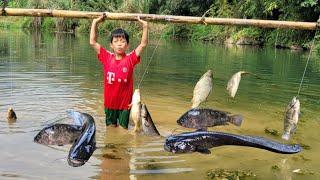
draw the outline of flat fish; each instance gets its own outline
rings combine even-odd
[[[285,111],[284,124],[284,132],[282,136],[282,139],[287,140],[289,140],[291,135],[295,133],[297,127],[298,119],[299,121],[300,107],[300,102],[298,98],[297,97],[293,97],[292,101],[288,104]]]
[[[146,105],[143,103],[142,102],[141,115],[142,123],[142,127],[144,134],[151,136],[160,136],[160,134],[157,129],[154,123],[148,110]]]
[[[131,106],[131,108],[129,116],[129,121],[134,123],[134,132],[140,132],[141,130],[141,98],[140,91],[139,89],[135,89],[132,99]]]
[[[286,154],[292,154],[300,152],[302,149],[300,145],[296,144],[289,145],[280,143],[275,141],[266,139],[266,138],[254,136],[240,135],[233,134],[220,132],[210,131],[196,131],[194,132],[188,132],[175,135],[170,135],[172,136],[167,137],[164,145],[164,149],[169,152],[178,153],[187,153],[198,152],[206,154],[210,154],[212,152],[208,149],[215,147],[226,145],[230,145],[243,146],[253,147],[266,150],[277,153]]]
[[[204,108],[193,108],[184,113],[177,121],[178,124],[184,127],[198,129],[204,129],[207,127],[217,126],[222,125],[226,125],[229,123],[231,123],[237,126],[241,126],[242,120],[242,116],[240,115],[231,115],[228,113],[221,111],[212,109]]]
[[[213,74],[212,70],[208,70],[199,80],[196,84],[194,88],[192,102],[192,108],[196,108],[197,107],[203,102],[207,100],[207,98],[211,92],[212,90],[213,83],[212,82],[213,78]]]

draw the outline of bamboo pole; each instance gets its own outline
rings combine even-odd
[[[115,20],[136,21],[138,16],[142,19],[149,21],[156,22],[182,23],[189,24],[221,25],[247,26],[252,26],[264,28],[276,28],[289,29],[312,30],[316,30],[320,25],[316,22],[309,22],[287,21],[263,20],[247,19],[225,18],[196,17],[186,16],[161,15],[151,14],[120,13],[115,13],[105,12],[108,18],[106,19]],[[95,12],[77,11],[61,10],[39,9],[30,9],[10,8],[6,8],[0,12],[0,16],[23,16],[46,17],[55,17],[78,18],[85,18],[90,19],[95,18],[103,14],[104,12]]]

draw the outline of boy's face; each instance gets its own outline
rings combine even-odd
[[[118,37],[113,37],[111,44],[110,42],[110,46],[114,51],[114,53],[122,55],[123,53],[124,55],[127,49],[128,49],[129,45],[124,37],[120,36]]]

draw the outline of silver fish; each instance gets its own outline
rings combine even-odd
[[[7,119],[9,123],[11,123],[16,122],[17,118],[16,113],[14,111],[12,107],[10,107],[7,112]]]
[[[135,89],[132,99],[131,106],[131,108],[129,117],[129,121],[134,122],[134,132],[140,132],[141,130],[141,98],[140,91],[139,89]]]
[[[240,71],[236,73],[230,78],[229,82],[228,80],[227,88],[226,88],[229,94],[232,98],[234,98],[237,92],[241,78],[241,75],[247,74],[251,74],[251,73],[244,71]]]
[[[293,97],[292,101],[290,102],[286,108],[284,122],[284,134],[282,135],[282,139],[287,140],[289,140],[291,135],[295,133],[297,126],[298,121],[300,112],[300,102],[298,98],[297,97]]]
[[[212,90],[213,83],[212,82],[213,78],[213,74],[212,70],[208,70],[199,80],[196,84],[194,88],[192,102],[192,108],[196,108],[197,107],[203,102],[207,100],[207,98],[211,92]]]
[[[160,136],[160,134],[157,129],[153,122],[153,121],[149,112],[145,104],[142,103],[141,113],[142,125],[143,132],[147,135],[156,136]]]

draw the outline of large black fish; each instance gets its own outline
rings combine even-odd
[[[54,124],[43,129],[35,136],[34,141],[41,144],[48,145],[64,145],[73,143],[73,144],[69,151],[68,158],[68,165],[75,167],[81,166],[87,162],[95,150],[96,148],[95,133],[96,129],[94,120],[92,116],[88,114],[75,111],[68,111],[68,115],[75,121],[75,125],[71,124]]]
[[[189,153],[193,152],[210,153],[209,148],[225,145],[229,145],[246,146],[258,148],[278,153],[287,154],[291,154],[300,152],[303,149],[297,144],[292,145],[282,144],[278,142],[259,137],[252,136],[238,135],[220,132],[197,131],[193,132],[189,132],[169,136],[166,141],[163,148],[167,151],[177,153]]]
[[[35,136],[34,141],[40,144],[47,145],[58,145],[60,146],[69,144],[73,144],[80,136],[82,132],[82,126],[67,124],[54,124],[52,125],[44,128]]]
[[[190,128],[201,129],[206,128],[204,127],[209,127],[221,125],[227,125],[229,122],[237,126],[240,126],[242,122],[242,116],[240,115],[230,115],[227,113],[222,111],[203,108],[205,109],[199,108],[193,108],[188,111],[181,116],[177,121],[178,124],[184,127]]]

